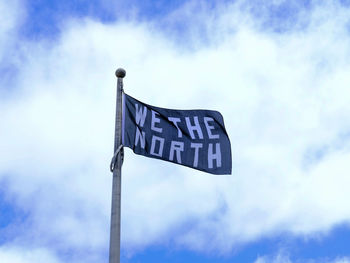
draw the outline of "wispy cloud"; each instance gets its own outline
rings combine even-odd
[[[2,261],[2,262],[9,263],[23,263],[40,262],[57,263],[61,262],[50,252],[45,249],[25,249],[14,247],[9,247],[5,246],[7,247],[1,247],[0,250],[0,257]]]
[[[303,259],[291,260],[289,256],[286,254],[281,252],[274,256],[264,256],[258,257],[254,263],[316,263],[314,262],[321,263],[349,263],[350,259],[346,257],[340,257],[332,259],[326,258],[319,259],[319,257],[317,260],[313,259]]]

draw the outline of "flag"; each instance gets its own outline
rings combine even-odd
[[[164,160],[214,174],[231,174],[232,164],[230,141],[226,132],[222,115],[218,111],[206,110],[179,110],[160,108],[143,103],[128,95],[123,93],[122,137],[122,145],[132,149],[134,153],[148,157]]]

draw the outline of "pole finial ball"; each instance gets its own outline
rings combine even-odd
[[[122,68],[118,68],[115,73],[115,75],[119,78],[124,78],[126,74],[126,71]]]

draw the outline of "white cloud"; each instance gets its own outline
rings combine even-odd
[[[254,263],[298,263],[316,263],[314,262],[323,263],[349,263],[350,259],[346,257],[340,257],[332,259],[326,258],[314,260],[312,259],[299,259],[294,261],[290,259],[289,255],[281,252],[274,256],[262,256],[258,257]]]
[[[184,44],[179,45],[151,24],[141,23],[118,23],[106,25],[90,20],[75,20],[67,23],[58,42],[25,42],[18,54],[26,59],[18,75],[15,95],[0,100],[0,178],[7,181],[6,195],[15,200],[15,205],[27,212],[29,228],[14,237],[22,242],[45,246],[53,243],[57,251],[90,249],[96,257],[102,257],[108,248],[111,178],[108,168],[112,154],[114,122],[115,84],[114,70],[121,65],[126,69],[125,88],[126,92],[149,104],[172,108],[204,108],[217,109],[223,113],[233,149],[233,176],[210,176],[190,169],[136,156],[127,149],[123,170],[123,227],[122,231],[124,248],[130,250],[157,243],[170,242],[196,250],[213,250],[230,251],[235,244],[282,232],[306,235],[319,231],[326,232],[334,225],[350,221],[350,212],[345,200],[349,200],[349,163],[349,99],[350,39],[346,28],[348,11],[335,6],[321,6],[312,12],[309,25],[304,30],[280,34],[258,31],[248,14],[245,19],[234,19],[239,9],[230,7],[218,17],[208,18],[206,31],[216,38],[208,44],[198,43],[190,53]],[[213,21],[221,28],[217,34]]]
[[[7,34],[17,26],[21,20],[21,16],[20,16],[23,11],[20,7],[21,6],[19,1],[17,0],[9,2],[2,0],[0,2],[0,8],[2,15],[0,19],[0,29],[1,39],[7,35],[5,34]]]
[[[15,38],[17,35],[16,29],[21,23],[23,19],[25,13],[21,5],[20,0],[8,1],[4,0],[0,0],[0,10],[1,14],[0,21],[0,62],[4,56],[8,55],[8,51],[14,43]]]
[[[0,254],[1,262],[4,263],[28,263],[37,262],[54,263],[58,263],[60,262],[52,253],[45,249],[27,249],[19,247],[0,247]]]
[[[262,257],[258,257],[254,263],[292,263],[292,261],[288,258],[290,257],[281,253],[280,253],[273,257],[264,256]]]

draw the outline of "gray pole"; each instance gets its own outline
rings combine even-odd
[[[110,237],[109,263],[120,263],[120,249],[121,209],[121,174],[122,156],[122,148],[119,153],[115,157],[115,166],[113,170],[112,200],[111,214]],[[115,73],[118,79],[117,82],[117,93],[116,110],[115,133],[114,152],[116,152],[120,146],[122,137],[121,131],[122,125],[122,102],[123,80],[126,74],[124,69],[119,68]]]

